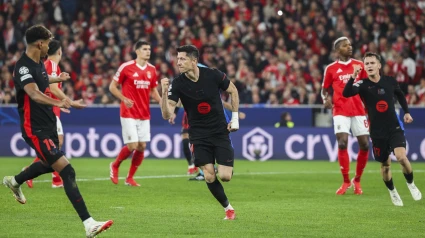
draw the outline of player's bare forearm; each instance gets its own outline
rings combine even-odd
[[[56,100],[44,94],[39,90],[38,86],[34,83],[30,83],[26,85],[25,84],[24,89],[25,91],[32,100],[40,104],[43,104],[53,106],[61,106],[61,101]]]
[[[49,83],[52,84],[62,82],[62,81],[59,77],[51,76],[49,74],[48,79],[49,77]]]
[[[55,95],[58,99],[62,100],[67,98],[67,97],[59,87],[59,84],[58,83],[54,83],[49,85],[50,90],[54,96]]]
[[[158,91],[157,88],[153,88],[152,87],[151,92],[152,97],[156,102],[161,103],[161,96],[160,96]]]
[[[324,102],[326,100],[329,95],[329,91],[328,90],[330,89],[326,88],[322,88],[321,91],[321,96]]]
[[[231,82],[230,83],[228,89],[225,91],[228,92],[230,94],[231,98],[231,106],[230,110],[233,112],[238,112],[239,108],[239,98],[238,91],[235,85]]]
[[[163,118],[163,119],[167,120],[171,118],[172,114],[173,114],[177,104],[177,102],[170,100],[168,100],[168,98],[165,93],[165,95],[161,98],[161,106],[160,106]]]
[[[121,100],[122,102],[125,98],[124,96],[118,88],[118,83],[114,80],[112,80],[110,84],[109,89],[112,95],[117,98]]]
[[[358,88],[353,86],[354,80],[351,76],[344,88],[343,92],[343,96],[349,98],[347,97],[351,97],[357,95],[359,91]]]

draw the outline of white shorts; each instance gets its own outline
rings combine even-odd
[[[142,120],[130,118],[122,118],[121,116],[122,133],[124,144],[132,143],[137,142],[148,142],[151,140],[150,125],[150,120]]]
[[[335,134],[340,133],[345,133],[350,134],[350,128],[353,135],[354,136],[369,135],[369,124],[366,116],[359,116],[349,117],[338,115],[333,117],[334,126],[334,130]]]
[[[56,122],[57,126],[57,131],[58,135],[63,135],[63,129],[61,121],[59,118],[59,117],[56,116],[57,124]]]

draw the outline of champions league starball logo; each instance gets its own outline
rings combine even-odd
[[[251,161],[265,161],[273,156],[273,137],[269,133],[258,127],[245,134],[242,139],[243,140],[242,151],[243,157]]]

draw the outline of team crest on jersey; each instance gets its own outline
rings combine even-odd
[[[152,76],[150,71],[147,72],[147,76],[150,80]]]
[[[23,66],[19,68],[19,73],[22,75],[28,74],[29,73],[29,69],[27,67]]]
[[[381,88],[382,89],[378,89],[378,95],[384,95],[385,94],[385,90]]]

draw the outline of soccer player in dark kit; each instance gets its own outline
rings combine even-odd
[[[220,203],[224,207],[226,215],[225,219],[231,220],[235,219],[235,212],[228,200],[222,185],[216,177],[213,163],[217,162],[218,166],[218,171],[221,181],[226,182],[230,181],[233,173],[234,153],[231,140],[228,133],[239,129],[239,120],[238,116],[239,102],[239,98],[237,90],[234,84],[228,79],[224,73],[216,69],[206,68],[197,66],[199,55],[198,49],[192,45],[186,45],[178,48],[177,65],[181,74],[174,79],[169,86],[169,79],[165,78],[161,80],[163,95],[161,103],[161,109],[163,118],[169,120],[172,115],[180,99],[187,114],[189,125],[189,137],[192,145],[195,158],[195,166],[200,168],[204,171],[205,180],[210,191],[213,195]],[[231,96],[232,114],[230,121],[224,111],[223,105],[220,96],[220,90],[228,92]],[[168,99],[166,96],[168,92]]]
[[[61,100],[57,100],[50,97],[49,83],[58,82],[61,80],[49,79],[44,65],[41,59],[46,56],[49,48],[48,45],[52,38],[52,33],[42,25],[29,27],[25,33],[25,37],[27,44],[26,50],[21,57],[16,63],[13,78],[15,85],[16,92],[21,124],[22,135],[27,144],[36,151],[37,156],[42,160],[32,164],[26,169],[17,175],[4,177],[3,184],[11,190],[16,200],[22,204],[26,204],[26,199],[23,194],[20,186],[26,181],[47,173],[57,171],[62,179],[65,192],[82,221],[86,232],[86,237],[94,237],[98,234],[107,229],[113,224],[112,220],[101,222],[95,221],[90,215],[86,207],[85,203],[76,183],[76,175],[74,169],[63,154],[59,149],[59,144],[56,123],[56,118],[52,106],[63,108],[68,108],[72,107],[81,109],[86,106],[79,101],[72,101],[68,98]]]
[[[381,173],[385,184],[389,191],[391,199],[394,205],[399,206],[403,206],[403,202],[394,186],[390,169],[391,161],[388,157],[392,151],[401,165],[403,173],[412,196],[415,201],[421,200],[421,193],[415,185],[413,181],[413,171],[410,163],[406,155],[406,142],[403,124],[400,120],[395,110],[395,105],[394,97],[395,95],[404,112],[404,123],[411,123],[413,120],[409,112],[408,106],[404,95],[397,82],[393,77],[385,76],[381,76],[379,71],[381,67],[380,56],[374,53],[366,53],[364,57],[364,66],[367,73],[368,77],[354,83],[354,80],[362,69],[360,65],[353,65],[354,72],[345,87],[343,93],[343,97],[351,97],[359,94],[366,107],[370,123],[370,134],[372,141],[375,160],[381,163]]]

